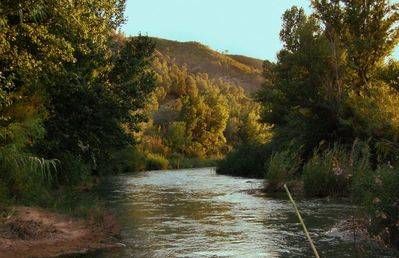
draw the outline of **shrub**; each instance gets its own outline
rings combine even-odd
[[[217,167],[217,173],[238,176],[261,178],[265,177],[264,176],[264,164],[267,159],[269,151],[266,145],[255,144],[253,145],[241,145],[235,150],[226,155],[224,159],[218,162]]]
[[[147,170],[163,170],[168,168],[169,166],[169,162],[165,157],[158,154],[149,153],[151,154],[147,154],[146,167]]]
[[[169,159],[169,163],[171,168],[178,169],[191,168],[212,167],[216,166],[217,165],[217,161],[213,159],[203,159],[192,157],[194,158],[185,157],[184,155],[178,154],[173,154]]]
[[[350,184],[353,171],[353,166],[350,153],[348,153],[344,147],[340,145],[336,145],[332,148],[320,153],[316,151],[311,159],[303,166],[303,175],[304,189],[307,195],[320,197],[331,196],[339,196],[348,195],[350,188]]]
[[[54,183],[57,171],[56,167],[58,163],[56,160],[47,160],[38,158],[25,153],[16,151],[16,149],[0,148],[0,203],[5,204],[13,202],[23,202],[26,204],[34,204],[47,197]]]
[[[11,201],[10,199],[9,190],[5,182],[1,181],[0,182],[0,209],[2,204],[7,205]]]
[[[111,174],[131,172],[142,171],[146,169],[146,156],[135,147],[134,146],[130,146],[112,154],[109,162],[108,163],[107,167],[104,168],[104,174]]]
[[[399,114],[398,110],[399,100],[399,96],[398,91],[393,89],[386,84],[381,82],[375,82],[371,84],[367,94],[361,95],[355,94],[351,94],[347,100],[351,108],[351,112],[353,112],[353,118],[348,121],[344,121],[352,128],[354,135],[361,135],[378,139],[383,139],[386,141],[390,141],[397,142],[399,135]]]
[[[397,246],[399,242],[399,230],[398,226],[399,214],[399,170],[389,165],[383,165],[374,170],[369,169],[356,176],[354,180],[354,193],[356,198],[365,208],[370,221],[369,226],[370,233],[386,243]]]
[[[127,160],[126,165],[124,171],[130,172],[141,171],[145,170],[146,168],[146,156],[140,151],[137,148],[131,147],[130,148],[127,152]]]
[[[297,172],[300,166],[301,162],[301,156],[300,149],[291,146],[291,147],[279,152],[274,153],[269,160],[265,165],[265,179],[267,180],[266,189],[268,191],[276,191],[281,190],[282,186],[287,182],[293,179],[295,172]]]
[[[90,179],[91,171],[90,165],[89,165],[79,157],[74,155],[70,153],[67,153],[62,156],[59,177],[61,185],[69,185],[74,186],[86,182]]]
[[[69,186],[65,186],[55,191],[53,191],[50,197],[39,205],[42,207],[55,211],[67,214],[78,217],[89,219],[93,217],[97,217],[100,212],[106,210],[105,204],[101,195],[99,185],[97,185],[90,191],[81,191],[75,187]]]

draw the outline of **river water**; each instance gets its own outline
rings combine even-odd
[[[263,180],[249,179],[217,175],[213,168],[204,168],[168,171],[152,171],[113,177],[103,185],[101,191],[107,201],[108,205],[117,215],[122,227],[121,241],[127,246],[117,250],[105,251],[88,255],[99,257],[312,257],[311,251],[290,202],[284,197],[268,197],[254,193],[263,186]],[[298,205],[311,234],[322,257],[389,257],[394,256],[386,251],[362,244],[362,248],[355,248],[352,239],[342,239],[334,226],[338,222],[351,216],[354,207],[341,202],[311,199],[313,200],[298,200]]]

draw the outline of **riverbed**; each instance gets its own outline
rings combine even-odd
[[[115,250],[97,252],[88,256],[105,257],[311,257],[312,253],[294,212],[292,205],[285,196],[274,197],[258,194],[263,186],[263,180],[241,178],[217,175],[214,168],[203,168],[165,171],[152,171],[112,177],[102,185],[101,192],[107,201],[108,206],[117,216],[122,227],[121,240],[126,247]],[[351,217],[355,207],[342,201],[330,201],[325,199],[299,200],[298,205],[321,257],[353,257],[357,254],[361,257],[394,257],[391,251],[378,248],[371,244],[354,244],[354,240],[342,238],[335,224]]]

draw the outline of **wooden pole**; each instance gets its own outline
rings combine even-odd
[[[292,197],[290,192],[286,184],[284,184],[284,187],[289,198],[293,205],[298,218],[302,226],[309,243],[313,251],[316,258],[320,258],[320,257],[314,244],[312,240],[304,222],[301,215],[300,214],[296,204]]]

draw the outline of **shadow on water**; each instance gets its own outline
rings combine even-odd
[[[251,195],[248,190],[262,188],[262,180],[251,180],[218,175],[211,168],[167,171],[153,171],[115,177],[104,183],[100,192],[108,202],[109,207],[116,213],[122,226],[121,238],[126,247],[118,250],[101,251],[80,256],[78,257],[312,257],[311,251],[295,215],[291,205],[286,198],[266,197]],[[322,257],[356,257],[353,243],[330,233],[336,223],[350,217],[353,207],[346,203],[322,200],[299,200],[298,205],[319,251]],[[361,257],[396,257],[391,251],[378,249],[369,244],[363,244]]]

